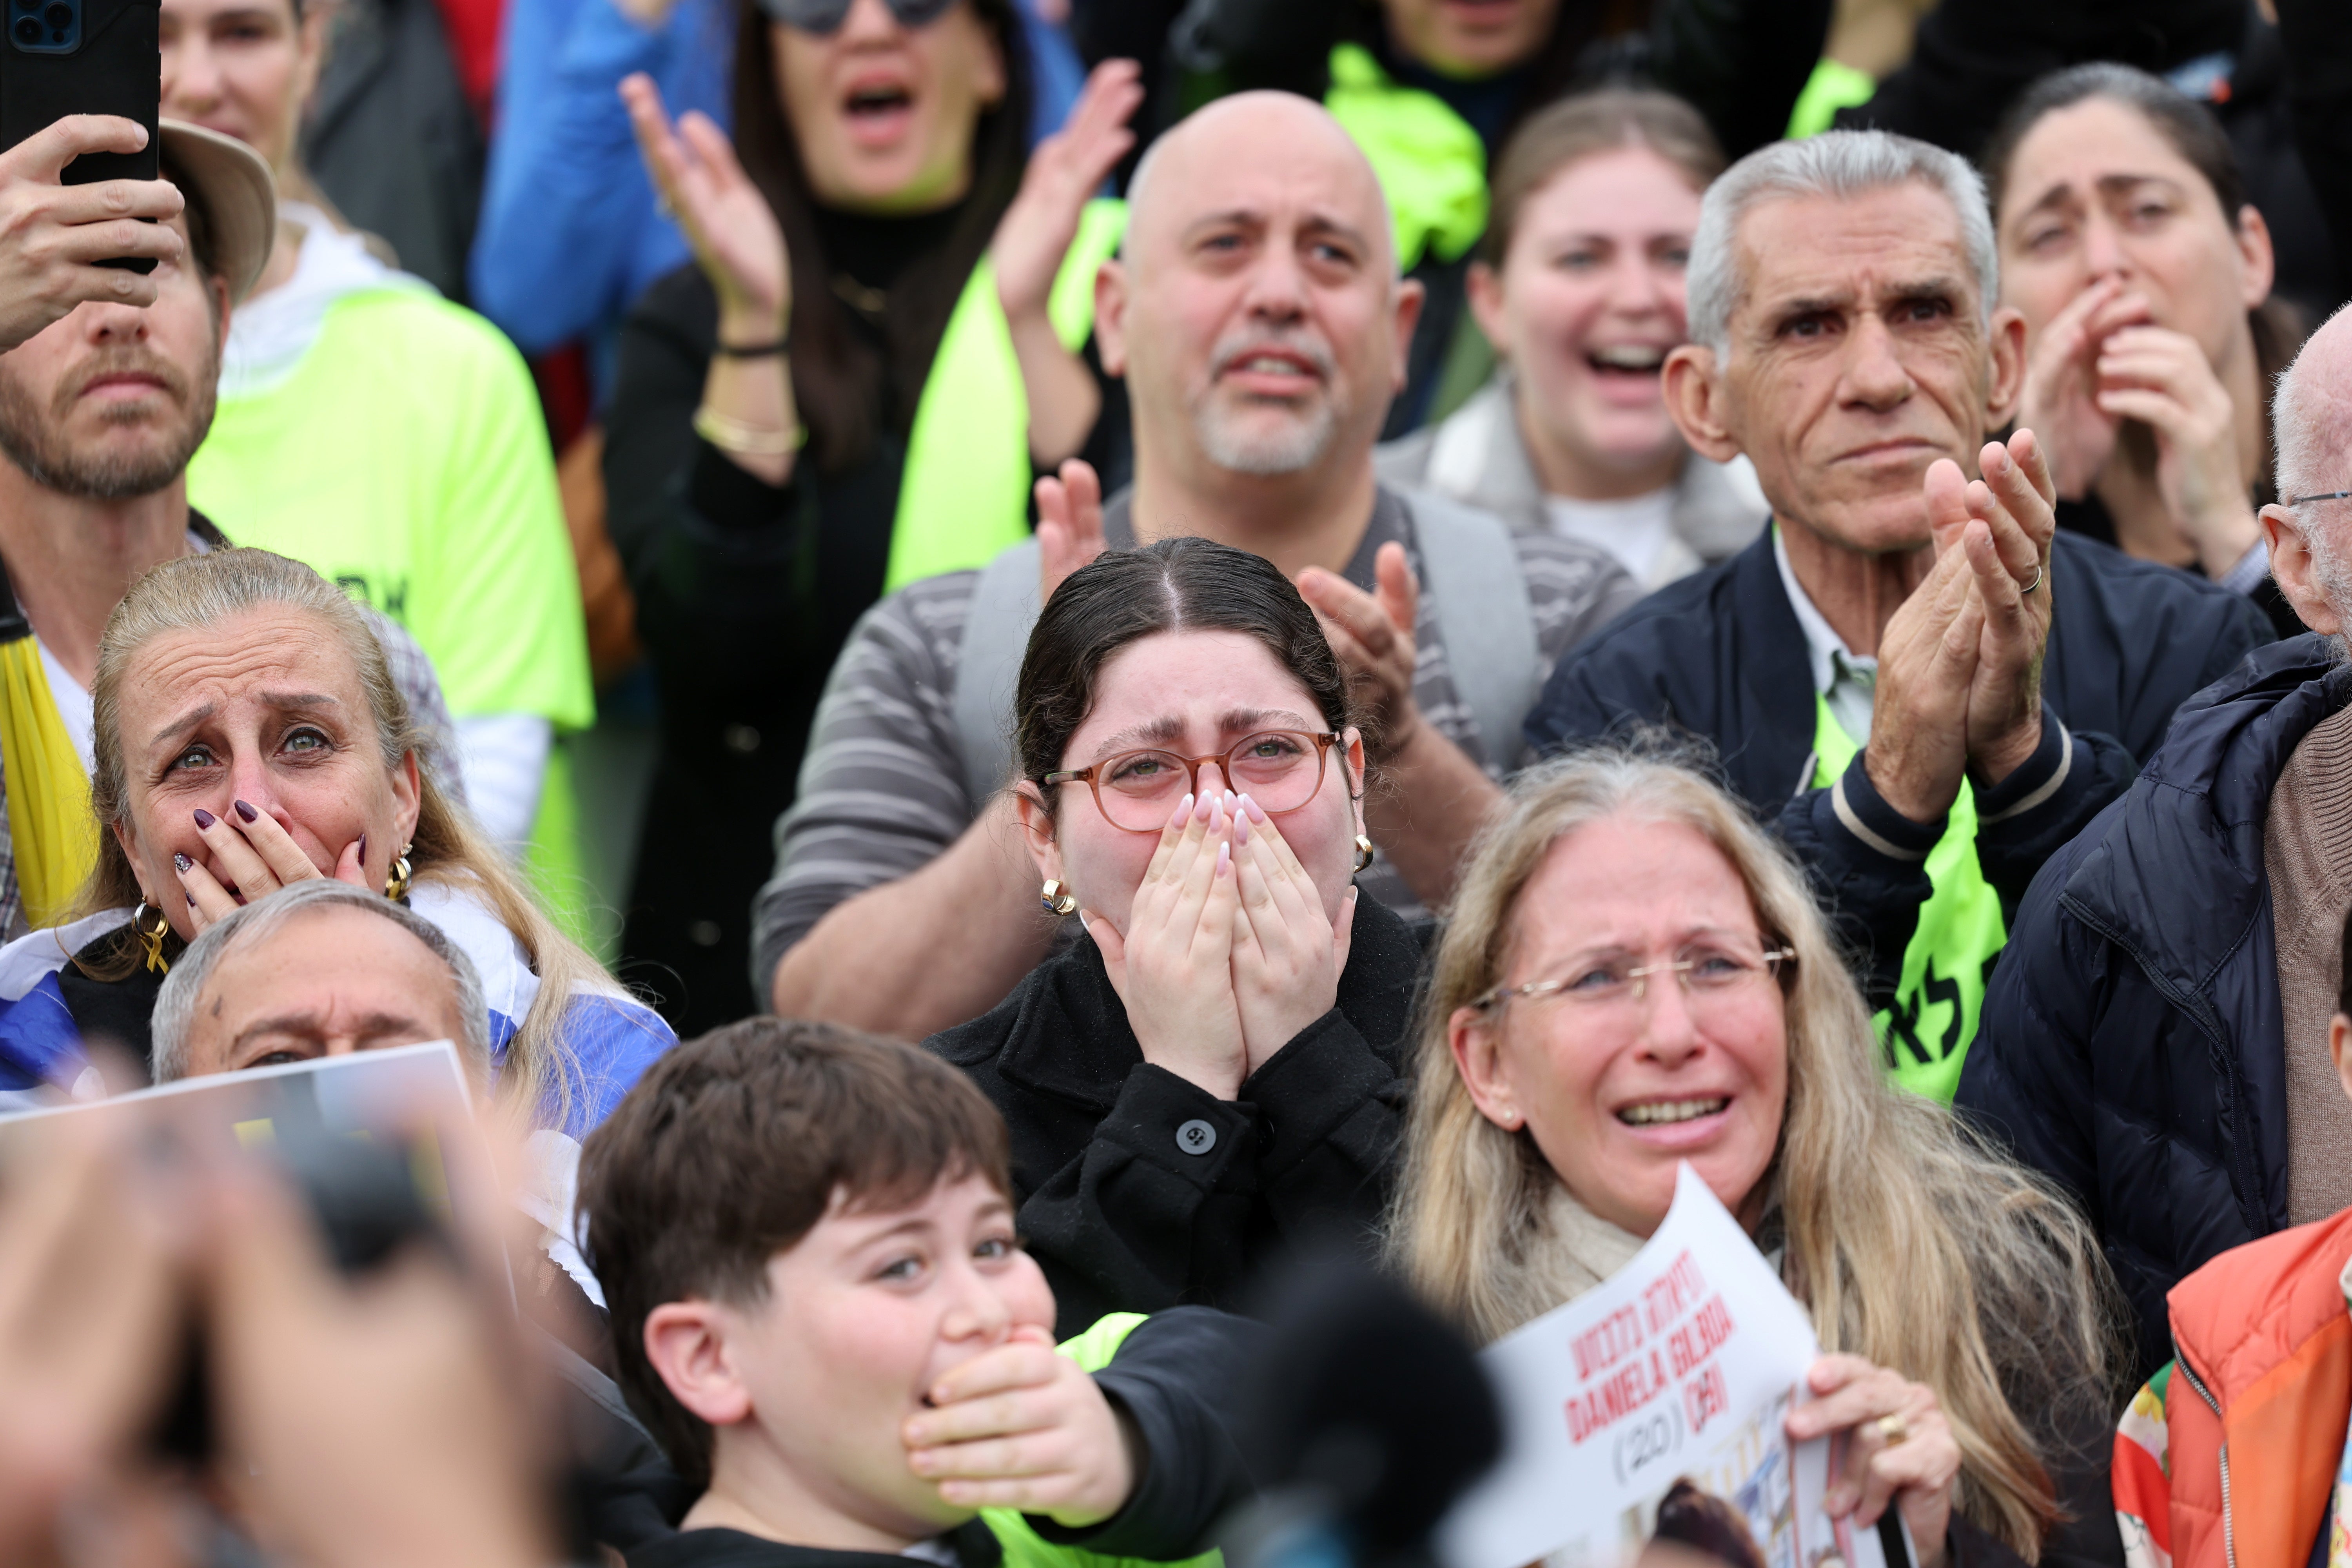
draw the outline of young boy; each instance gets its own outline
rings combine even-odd
[[[2138,1394],[2119,1424],[2111,1479],[2129,1568],[2219,1568],[2237,1564],[2343,1564],[2352,1557],[2352,1208],[2326,1219],[2290,1228],[2226,1251],[2174,1286],[2168,1298],[2175,1356]],[[2346,1093],[2352,1097],[2352,915],[2347,915],[2338,1005],[2329,1026],[2328,1047]]]
[[[1231,1390],[1251,1328],[1199,1308],[1107,1320],[1057,1352],[1052,1291],[1014,1236],[1005,1127],[961,1072],[916,1048],[822,1026],[761,1017],[723,1028],[667,1053],[585,1143],[579,1185],[587,1254],[608,1300],[622,1388],[698,1497],[675,1535],[632,1552],[630,1568],[905,1568],[909,1556],[947,1568],[1045,1568],[1095,1555],[1172,1560],[1203,1551],[1207,1531],[1244,1489],[1241,1466],[1212,1392]]]

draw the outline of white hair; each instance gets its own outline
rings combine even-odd
[[[1802,141],[1772,142],[1739,160],[1706,191],[1686,272],[1687,325],[1691,340],[1721,354],[1727,349],[1729,319],[1748,290],[1738,237],[1748,212],[1769,200],[1814,196],[1850,200],[1874,191],[1916,181],[1946,195],[1957,216],[1988,325],[1999,294],[1997,248],[1982,178],[1958,155],[1914,139],[1880,131],[1831,131]]]
[[[2272,405],[2274,485],[2281,502],[2352,489],[2352,354],[2342,349],[2313,351],[2333,331],[2341,336],[2352,331],[2352,306],[2342,307],[2307,340],[2293,363],[2276,379]],[[2312,558],[2313,575],[2323,598],[2341,616],[2352,620],[2352,499],[2289,509]],[[2352,657],[2352,639],[2340,631],[2327,639],[2338,662]],[[2332,364],[2308,363],[2319,358],[2332,359]]]
[[[487,1007],[481,983],[474,964],[436,923],[378,893],[331,879],[306,879],[231,913],[199,935],[172,966],[159,992],[152,1017],[151,1065],[154,1082],[163,1085],[188,1076],[187,1043],[200,998],[215,968],[234,950],[270,937],[296,917],[318,907],[344,906],[379,916],[415,936],[449,968],[466,1036],[456,1042],[469,1069],[478,1075],[488,1070],[490,1047]]]

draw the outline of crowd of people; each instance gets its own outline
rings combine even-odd
[[[1278,1281],[1336,1252],[1475,1348],[1585,1295],[1634,1258],[1693,1171],[1803,1304],[1823,1348],[1787,1434],[1841,1436],[1828,1508],[1863,1527],[1898,1512],[1919,1567],[2352,1563],[2352,11],[2317,0],[2155,0],[2137,7],[1848,0],[161,0],[161,124],[74,115],[0,152],[0,1562],[1017,1568],[1196,1561],[1230,1544],[1266,1479],[1253,1429]],[[480,1132],[417,1131],[456,1174],[362,1258],[292,1147],[189,1142],[125,1093],[446,1040]],[[162,177],[73,183],[73,160],[152,144]],[[652,727],[634,795],[604,735]]]

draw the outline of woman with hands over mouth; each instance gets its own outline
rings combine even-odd
[[[1081,923],[1085,934],[1035,969],[996,1010],[927,1043],[971,1073],[1010,1123],[1019,1226],[1053,1285],[1065,1331],[1109,1312],[1229,1302],[1266,1259],[1326,1232],[1361,1237],[1379,1218],[1404,1101],[1400,1063],[1420,951],[1402,921],[1350,882],[1369,851],[1363,825],[1364,754],[1339,663],[1297,590],[1263,557],[1191,537],[1103,555],[1071,574],[1049,600],[1031,637],[1017,688],[1018,807],[1047,910]]]
[[[1685,1162],[1748,1230],[1810,1312],[1824,1351],[1787,1426],[1796,1440],[1847,1431],[1847,1464],[1830,1487],[1829,1510],[1865,1527],[1899,1510],[1926,1568],[1978,1563],[2122,1562],[2107,1476],[2116,1371],[2112,1282],[2091,1230],[2060,1194],[1988,1152],[1943,1106],[1887,1083],[1870,1017],[1799,868],[1735,800],[1672,752],[1596,747],[1525,773],[1465,872],[1433,962],[1390,1252],[1404,1277],[1480,1342],[1495,1340],[1588,1290],[1628,1263],[1665,1216]]]
[[[675,1036],[551,922],[470,816],[419,766],[417,731],[369,625],[343,591],[302,564],[256,549],[228,549],[165,563],[140,580],[115,608],[101,637],[95,683],[91,806],[99,832],[98,861],[76,920],[0,949],[0,965],[38,966],[48,977],[0,1017],[0,1060],[77,1094],[100,1091],[81,1038],[101,1035],[148,1060],[151,1015],[164,976],[193,939],[233,911],[300,881],[329,876],[405,903],[464,951],[481,979],[498,1091],[548,1137],[570,1142],[595,1124]]]
[[[1986,149],[1983,162],[1997,226],[2002,303],[2022,312],[2031,336],[2017,422],[2043,437],[2062,498],[2060,522],[2140,557],[2190,570],[2256,598],[2283,637],[2305,629],[2269,579],[2258,508],[2272,499],[2268,390],[2304,335],[2293,307],[2272,298],[2274,266],[2269,229],[2247,198],[2228,136],[2208,110],[2161,80],[2128,67],[2100,62],[2046,77],[2019,101]]]

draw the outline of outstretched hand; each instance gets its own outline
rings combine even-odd
[[[1136,142],[1127,123],[1144,99],[1139,66],[1131,59],[1107,59],[1094,68],[1060,129],[1039,142],[1031,154],[1019,190],[1000,222],[989,249],[1002,306],[1010,322],[1042,316],[1087,203]]]
[[[1419,591],[1402,544],[1392,541],[1381,546],[1375,556],[1375,592],[1368,594],[1337,574],[1315,566],[1301,572],[1297,585],[1312,610],[1347,674],[1356,705],[1367,719],[1368,740],[1381,761],[1397,755],[1414,740],[1422,721],[1412,690],[1417,664],[1416,624]]]
[[[704,113],[690,110],[673,126],[655,82],[642,71],[624,79],[619,89],[650,177],[664,207],[674,216],[719,300],[722,341],[767,341],[782,336],[792,303],[788,252],[780,226],[766,199],[741,166],[725,132]]]
[[[1076,458],[1061,463],[1058,477],[1049,475],[1036,480],[1034,491],[1039,516],[1037,531],[1041,560],[1040,606],[1045,604],[1066,578],[1101,554],[1106,550],[1100,479],[1090,464]]]

